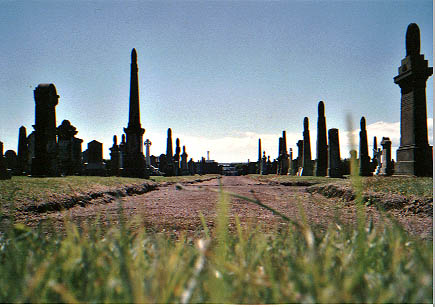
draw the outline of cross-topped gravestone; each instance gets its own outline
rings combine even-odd
[[[411,23],[407,28],[406,37],[406,57],[402,60],[399,69],[399,73],[394,79],[394,83],[398,84],[401,89],[401,130],[400,145],[397,151],[397,160],[395,164],[395,174],[402,175],[432,176],[432,146],[429,146],[428,139],[426,101],[426,84],[427,80],[433,73],[433,68],[428,66],[428,61],[424,59],[424,55],[420,53],[420,32],[419,28],[415,23]]]
[[[152,142],[148,139],[146,139],[146,141],[144,143],[146,150],[146,162],[149,167],[151,165],[150,154],[150,147],[152,144]]]

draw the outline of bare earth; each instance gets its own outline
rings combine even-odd
[[[79,224],[85,221],[95,222],[99,216],[98,223],[104,226],[120,223],[120,205],[122,205],[124,218],[128,221],[135,221],[152,231],[171,233],[177,236],[181,233],[193,234],[202,229],[200,216],[202,212],[209,227],[213,229],[215,222],[218,194],[210,189],[216,190],[220,188],[218,178],[209,181],[184,185],[187,189],[176,189],[176,185],[161,186],[156,190],[144,194],[124,197],[116,201],[106,202],[98,200],[85,207],[78,206],[61,212],[30,213],[17,218],[30,226],[35,226],[45,219],[52,222],[56,229],[63,230],[65,217]],[[223,176],[221,182],[224,190],[253,198],[255,196],[265,204],[284,214],[294,220],[301,221],[300,208],[304,211],[307,221],[316,229],[326,229],[330,223],[334,223],[339,219],[343,224],[354,225],[356,221],[356,207],[353,202],[346,203],[336,198],[328,198],[316,193],[311,194],[305,191],[305,187],[274,185],[259,182],[243,176],[229,177]],[[232,198],[230,212],[230,227],[234,227],[235,223],[234,216],[238,215],[242,224],[249,227],[259,226],[267,230],[277,227],[287,227],[288,223],[269,211],[244,200]],[[393,215],[406,230],[423,238],[432,238],[433,226],[431,217],[418,214],[400,214],[398,210],[391,210],[387,213]],[[375,224],[380,225],[384,222],[379,211],[373,207],[366,207],[366,213],[368,217],[372,217]]]

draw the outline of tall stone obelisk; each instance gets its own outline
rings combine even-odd
[[[396,152],[397,156],[395,167],[395,175],[432,176],[432,148],[428,142],[426,99],[426,84],[427,80],[433,73],[433,68],[428,66],[428,61],[424,59],[424,55],[420,53],[420,31],[418,26],[414,22],[408,26],[406,34],[406,57],[402,60],[399,69],[399,73],[394,79],[394,83],[398,84],[401,89],[401,131],[400,146]]]
[[[320,101],[318,105],[318,110],[317,133],[316,152],[317,158],[315,176],[326,176],[327,174],[328,155],[327,136],[326,123],[324,102]]]
[[[143,135],[146,131],[141,127],[140,118],[139,95],[138,77],[137,54],[135,49],[133,48],[131,55],[131,69],[130,90],[129,113],[129,120],[127,128],[124,128],[126,136],[126,152],[124,164],[124,176],[128,177],[149,178],[149,176],[146,169],[145,158],[143,154]]]

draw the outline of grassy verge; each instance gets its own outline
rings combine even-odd
[[[94,192],[102,192],[116,189],[131,185],[140,185],[146,183],[151,183],[178,182],[183,183],[193,181],[200,179],[205,179],[212,178],[212,175],[207,175],[201,176],[198,175],[194,176],[167,177],[157,176],[153,176],[148,180],[136,178],[116,177],[80,176],[57,177],[43,178],[33,178],[21,176],[15,176],[10,180],[0,181],[0,205],[10,202],[17,203],[37,203],[47,201],[52,198],[66,197]]]
[[[433,197],[433,178],[425,177],[394,177],[375,176],[371,177],[361,177],[362,192],[373,192],[397,194],[409,197],[411,196],[420,197]],[[272,175],[261,175],[253,174],[248,176],[253,179],[263,182],[273,182],[281,184],[304,183],[308,185],[321,184],[336,184],[347,187],[352,188],[352,186],[350,178],[340,179],[310,176],[294,176]]]

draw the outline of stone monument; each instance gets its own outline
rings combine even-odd
[[[391,142],[389,138],[387,137],[383,137],[381,143],[380,143],[382,147],[381,164],[379,175],[385,176],[389,176],[393,174],[393,167],[391,157]]]
[[[318,105],[318,114],[317,131],[316,154],[317,155],[316,168],[315,176],[327,176],[327,162],[328,155],[327,138],[326,123],[324,105],[323,101],[320,101]]]
[[[262,150],[261,145],[261,140],[259,137],[258,144],[258,174],[261,174],[261,168],[262,158],[261,154]]]
[[[167,135],[167,140],[166,159],[166,166],[164,172],[166,177],[167,176],[174,176],[174,163],[173,158],[172,139],[172,132],[171,128],[168,128]]]
[[[56,115],[55,108],[58,103],[58,97],[54,84],[39,84],[34,91],[35,107],[35,115],[34,136],[35,140],[34,147],[34,156],[32,157],[31,174],[33,177],[58,176],[59,174],[57,166],[57,153],[56,130]]]
[[[339,139],[339,132],[337,128],[333,128],[328,130],[328,160],[329,158],[328,165],[328,169],[327,176],[333,178],[342,178],[342,170],[340,154]]]
[[[17,172],[19,175],[23,175],[28,173],[29,169],[28,168],[28,153],[27,134],[26,129],[23,125],[19,128],[18,149],[18,159]]]
[[[366,126],[366,122],[364,117],[362,117],[360,121],[360,130],[359,137],[360,135],[359,150],[359,175],[362,176],[371,176],[370,158],[368,154],[368,144]]]
[[[110,161],[110,175],[113,176],[118,176],[122,173],[120,172],[121,166],[121,153],[119,147],[117,143],[117,137],[115,134],[113,137],[113,144],[111,148],[110,149],[109,147],[111,160]]]
[[[187,158],[188,158],[188,154],[186,153],[186,149],[184,145],[183,147],[183,151],[181,155],[181,175],[185,176],[188,175],[189,175],[189,170]]]
[[[87,163],[85,163],[85,174],[89,176],[105,176],[106,174],[105,165],[103,161],[103,144],[95,140],[92,141],[87,144],[88,148],[87,149]]]
[[[395,175],[433,176],[433,169],[432,146],[429,146],[428,139],[426,101],[426,84],[427,80],[433,73],[433,68],[428,66],[428,61],[424,59],[424,55],[420,53],[420,31],[418,26],[414,22],[408,26],[406,34],[406,57],[402,60],[399,69],[399,74],[394,78],[394,82],[401,88],[401,130],[400,145],[396,153],[397,157],[395,165]]]
[[[145,155],[147,166],[150,166],[151,165],[150,152],[150,147],[152,144],[152,142],[148,139],[146,139],[146,142],[145,140],[144,144],[146,148],[146,157]]]
[[[11,177],[7,170],[4,160],[3,153],[3,144],[4,143],[0,142],[0,180],[12,179],[11,178]]]
[[[302,171],[301,176],[313,176],[313,167],[311,157],[310,137],[309,130],[309,122],[308,117],[305,117],[304,120],[303,142],[303,150]]]
[[[145,158],[143,154],[143,135],[146,131],[141,127],[140,118],[139,94],[138,77],[137,54],[134,47],[131,53],[131,67],[130,90],[129,113],[129,120],[127,128],[124,129],[126,136],[126,148],[123,175],[127,177],[145,178],[149,178],[145,163]]]
[[[57,127],[58,145],[58,160],[59,170],[61,174],[65,176],[74,175],[79,175],[81,172],[81,166],[82,162],[81,157],[81,145],[83,140],[76,138],[75,136],[78,132],[74,126],[72,126],[68,120],[64,120],[61,125]]]

